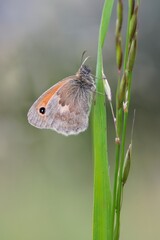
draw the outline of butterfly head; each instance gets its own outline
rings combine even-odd
[[[95,92],[96,87],[95,84],[94,78],[92,77],[91,70],[88,66],[83,64],[80,68],[76,74],[76,75],[78,81],[81,86],[82,87],[92,92]]]
[[[85,77],[89,76],[91,72],[90,68],[86,65],[82,65],[79,70],[79,74],[80,76]]]
[[[89,56],[85,58],[81,64],[81,65],[76,75],[78,76],[76,77],[82,78],[80,79],[85,78],[86,78],[86,79],[90,77],[91,70],[85,63],[88,59],[89,57]],[[84,51],[82,55],[82,59],[84,55],[86,51]]]

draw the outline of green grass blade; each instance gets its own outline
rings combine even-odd
[[[112,240],[111,221],[111,205],[112,201],[110,180],[109,171],[108,160],[107,137],[107,132],[106,115],[105,100],[105,96],[97,93],[96,99],[96,103],[93,110],[93,127],[94,149],[94,202],[93,225],[93,240]],[[104,93],[102,78],[103,61],[102,56],[102,51],[108,28],[112,10],[114,0],[106,0],[104,4],[101,21],[98,46],[97,61],[96,75],[97,79],[97,91],[103,93]]]

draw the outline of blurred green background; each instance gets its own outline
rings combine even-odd
[[[0,114],[0,240],[49,240],[53,239],[64,240],[79,240],[92,238],[93,159],[92,153],[91,130],[74,137],[65,137],[51,131],[35,129],[28,124],[26,115],[28,110],[33,102],[41,93],[59,80],[76,72],[79,66],[82,52],[86,49],[91,58],[88,62],[95,74],[97,39],[103,1],[82,0],[78,1],[70,0],[66,1],[53,0],[0,0],[0,7]],[[121,234],[121,239],[126,240],[145,239],[143,240],[158,239],[160,234],[160,155],[160,94],[159,65],[160,47],[159,18],[160,0],[153,1],[146,0],[141,3],[139,14],[139,35],[138,52],[134,74],[132,93],[132,106],[129,123],[131,127],[133,109],[136,108],[136,119],[134,135],[134,143],[132,165],[130,175],[125,188],[122,213]],[[104,51],[104,60],[105,72],[114,93],[117,79],[116,73],[114,41],[115,7]],[[114,131],[109,108],[108,109],[109,148],[110,164],[112,173],[114,162]],[[128,138],[130,135],[130,127],[129,129]]]

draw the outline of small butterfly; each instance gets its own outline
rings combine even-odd
[[[89,58],[86,58],[81,65],[79,69],[75,75],[66,78],[60,81],[45,92],[36,100],[29,110],[28,115],[28,122],[32,125],[38,128],[43,129],[51,129],[66,136],[71,135],[75,135],[86,130],[88,126],[89,117],[93,96],[96,92],[96,88],[94,80],[92,76],[90,68],[83,63]]]

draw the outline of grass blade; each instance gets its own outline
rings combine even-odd
[[[93,128],[94,150],[94,202],[93,225],[93,240],[112,240],[111,215],[111,210],[112,198],[110,181],[108,159],[107,138],[107,134],[106,129],[107,131],[106,115],[105,100],[105,96],[101,94],[97,94],[96,101],[93,111]],[[97,83],[96,82],[98,92],[104,93],[103,83],[102,78],[103,60],[102,55],[102,51],[108,28],[112,11],[114,0],[106,0],[104,3],[100,27],[99,36],[98,46],[97,61],[96,75]]]

